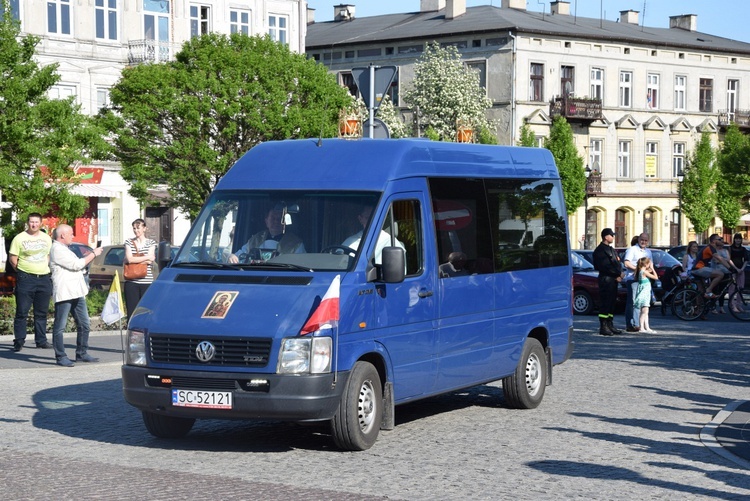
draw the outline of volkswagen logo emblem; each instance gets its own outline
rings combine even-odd
[[[196,348],[195,353],[199,361],[204,362],[208,362],[212,360],[216,354],[216,350],[214,346],[211,342],[207,341],[201,341]]]

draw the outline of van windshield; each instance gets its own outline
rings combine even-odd
[[[244,269],[266,268],[276,270],[345,271],[353,267],[360,248],[360,239],[369,222],[367,215],[376,207],[381,194],[372,192],[316,191],[215,191],[203,208],[178,254],[172,262],[172,266],[217,266]]]

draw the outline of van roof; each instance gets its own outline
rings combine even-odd
[[[254,147],[238,160],[217,185],[216,190],[231,190],[239,187],[257,189],[344,189],[374,191],[383,191],[390,180],[413,177],[497,177],[559,179],[551,153],[547,149],[439,142],[422,139],[362,139],[356,140],[334,139],[301,139],[266,142]]]

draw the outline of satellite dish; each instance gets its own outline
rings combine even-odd
[[[363,127],[363,133],[362,137],[365,138],[390,139],[390,133],[385,123],[381,120],[377,118],[374,118],[372,124],[369,119],[364,122]],[[369,133],[372,128],[372,135]]]

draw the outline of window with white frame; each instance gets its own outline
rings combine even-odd
[[[211,17],[210,7],[205,5],[199,5],[191,4],[189,8],[190,16],[190,24],[191,38],[193,38],[210,33],[210,22],[211,24],[210,15]]]
[[[591,139],[589,145],[589,166],[592,171],[597,171],[601,173],[602,164],[603,144],[603,139]]]
[[[647,75],[647,96],[646,100],[647,108],[652,109],[659,109],[659,75],[651,73]]]
[[[95,0],[95,38],[105,40],[118,40],[117,19],[117,0]]]
[[[109,212],[107,208],[99,208],[97,211],[97,233],[98,237],[109,237]]]
[[[96,90],[95,96],[94,111],[98,111],[109,106],[109,89],[104,87],[97,87]]]
[[[619,106],[628,108],[632,107],[632,83],[633,73],[630,71],[620,71],[619,86]]]
[[[536,136],[535,139],[536,143],[536,147],[541,148],[543,148],[546,139],[545,136]]]
[[[11,17],[16,20],[20,20],[20,0],[10,0],[9,5],[10,9]],[[0,20],[2,20],[4,14],[1,8],[0,11]]]
[[[685,163],[686,147],[686,143],[682,142],[673,142],[672,167],[672,174],[673,178],[677,178],[680,172],[684,173]]]
[[[730,120],[734,121],[734,115],[737,109],[738,98],[739,88],[739,79],[729,79],[727,82],[727,109],[729,114]]]
[[[544,64],[538,63],[531,63],[530,68],[530,81],[529,100],[532,101],[540,102],[544,100],[544,95],[543,91],[544,83]]]
[[[589,98],[603,100],[603,88],[604,70],[601,68],[591,68],[590,89],[590,93]]]
[[[53,34],[60,34],[71,35],[71,0],[47,0],[47,32]]]
[[[631,148],[632,142],[628,140],[620,140],[618,146],[618,169],[617,178],[631,178]]]
[[[699,111],[704,112],[712,112],[713,90],[713,79],[705,78],[701,78],[699,84]]]
[[[288,44],[288,18],[285,16],[273,15],[269,15],[268,21],[270,38],[274,41],[284,44]]]
[[[72,96],[77,96],[76,88],[74,85],[58,84],[51,87],[48,91],[48,97],[51,99],[66,99]]]
[[[575,68],[572,66],[561,66],[560,71],[560,76],[561,88],[560,92],[561,96],[565,96],[574,95],[575,89],[575,83],[574,79],[575,73]]]
[[[683,75],[676,75],[674,82],[674,110],[686,110],[686,85],[687,77]]]
[[[251,19],[251,10],[230,10],[230,33],[241,33],[247,35],[251,35],[250,23]]]
[[[658,175],[658,168],[659,164],[658,157],[658,142],[646,141],[646,149],[644,173],[644,178],[656,178]]]
[[[171,33],[170,21],[171,17],[170,10],[170,2],[158,0],[143,0],[143,15],[144,37],[147,41],[146,45],[148,49],[147,58],[148,60],[161,62],[169,60],[171,56],[171,49],[170,45]]]

